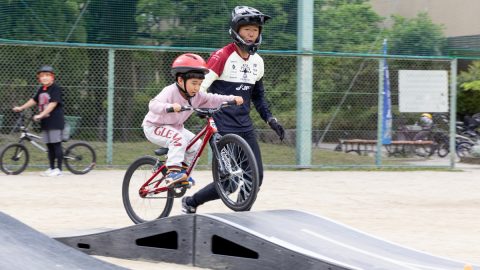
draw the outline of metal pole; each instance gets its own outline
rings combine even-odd
[[[451,60],[450,75],[450,117],[449,115],[450,121],[449,131],[450,137],[449,147],[450,149],[450,168],[453,169],[455,168],[455,156],[456,152],[455,149],[456,121],[456,113],[457,107],[456,109],[457,97],[457,87],[456,89],[457,81],[457,59]]]
[[[298,168],[307,168],[311,167],[312,146],[312,78],[313,56],[297,56],[297,99],[296,108],[297,112],[296,117],[296,162]],[[313,0],[298,0],[298,37],[297,50],[304,52],[313,51]]]
[[[115,76],[114,78],[115,60],[115,49],[108,49],[108,88],[107,111],[107,158],[106,163],[110,165],[113,163],[113,132],[114,110],[114,82]]]

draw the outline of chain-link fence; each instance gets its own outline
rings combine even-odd
[[[72,140],[84,140],[94,145],[97,152],[99,166],[126,166],[141,155],[151,154],[156,147],[146,140],[140,124],[148,110],[148,102],[164,87],[174,81],[169,72],[173,60],[181,51],[167,51],[97,48],[2,45],[0,49],[1,67],[0,81],[3,100],[0,110],[2,145],[17,140],[19,133],[12,130],[17,116],[12,110],[13,106],[22,104],[30,98],[38,86],[35,75],[36,69],[43,64],[53,64],[57,72],[57,80],[64,88],[65,112],[70,122],[75,124]],[[418,155],[415,146],[403,145],[381,148],[382,163],[378,164],[376,154],[376,144],[371,142],[349,145],[348,141],[353,139],[376,140],[378,135],[380,66],[378,58],[325,56],[318,55],[313,58],[313,89],[311,99],[312,103],[311,144],[311,167],[335,166],[424,166],[437,159],[436,165],[448,166],[449,159]],[[263,54],[266,72],[264,78],[267,99],[272,112],[287,129],[285,141],[280,142],[277,136],[263,121],[256,112],[250,113],[255,123],[258,138],[261,143],[265,165],[272,167],[296,167],[299,153],[297,145],[310,143],[297,141],[296,134],[301,127],[297,126],[297,112],[303,101],[297,98],[297,56],[282,54],[272,54],[267,52]],[[400,113],[398,105],[398,70],[439,70],[450,71],[451,60],[427,59],[389,59],[393,123],[393,140],[402,141],[413,140],[413,136],[421,130],[414,127],[421,113]],[[188,130],[198,131],[202,122],[193,115],[186,123]],[[46,164],[45,154],[32,149],[38,156],[35,166]],[[196,52],[207,58],[210,52]],[[200,165],[205,165],[208,159],[202,158]],[[448,124],[441,127],[448,133]],[[39,131],[34,124],[33,131]]]

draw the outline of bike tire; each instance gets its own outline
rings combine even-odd
[[[434,145],[416,145],[415,148],[415,154],[420,157],[424,157],[424,158],[432,156],[435,152],[437,150],[438,144],[432,137],[433,133],[430,131],[421,131],[415,135],[413,140],[416,141],[434,141]]]
[[[0,154],[0,168],[5,174],[10,175],[17,175],[23,172],[27,168],[29,161],[29,153],[27,148],[23,144],[17,143],[13,143],[8,145],[3,148]]]
[[[387,149],[388,156],[405,156],[409,153],[413,152],[413,151],[404,145],[400,145],[386,144],[385,146],[384,144],[386,151]],[[405,141],[407,140],[407,136],[404,132],[400,131],[398,131],[394,133],[392,137],[392,141]]]
[[[463,141],[465,142],[460,142],[456,144],[456,154],[460,159],[466,157],[470,156],[470,153],[474,144],[469,142]]]
[[[220,156],[213,159],[212,166],[212,171],[216,190],[224,204],[233,211],[249,211],[255,202],[259,188],[259,179],[258,166],[253,152],[247,142],[239,136],[234,134],[227,134],[221,138],[217,144]],[[219,165],[219,160],[223,161],[227,170],[230,174],[226,177],[221,177]],[[230,173],[235,172],[235,174]]]
[[[438,133],[435,140],[436,140],[438,144],[437,147],[437,155],[442,158],[447,156],[450,152],[450,147],[449,136],[445,134],[441,133]]]
[[[173,190],[169,189],[167,192],[159,193],[163,196],[153,197],[141,197],[139,193],[141,188],[153,174],[154,170],[161,167],[164,163],[153,157],[149,156],[145,156],[137,159],[128,167],[123,180],[122,189],[122,196],[124,207],[130,219],[136,224],[142,223],[164,217],[167,217],[170,213],[172,209],[174,201],[174,197]],[[166,175],[167,171],[164,167],[161,173],[162,177]],[[165,200],[162,204],[158,202]]]
[[[63,159],[66,166],[68,170],[74,174],[80,175],[85,174],[91,171],[95,167],[96,163],[96,155],[95,151],[92,146],[84,142],[78,142],[69,146],[65,149]]]

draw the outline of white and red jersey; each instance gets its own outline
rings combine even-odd
[[[167,113],[166,109],[171,107],[174,102],[182,106],[189,106],[188,100],[183,97],[180,92],[177,85],[174,83],[166,87],[155,97],[149,102],[149,111],[143,121],[142,126],[154,126],[159,127],[165,125],[169,125],[179,130],[183,129],[184,122],[188,119],[193,112],[192,110],[187,111]],[[200,92],[198,92],[194,97],[190,98],[191,106],[195,108],[211,108],[220,106],[223,102],[235,100],[233,96],[222,95]]]
[[[247,59],[243,59],[237,52],[237,47],[233,42],[228,45],[213,53],[207,61],[207,65],[210,70],[202,84],[201,89],[205,92],[208,88],[208,92],[216,94],[242,96],[244,103],[240,106],[232,106],[224,109],[214,117],[218,130],[224,132],[244,132],[253,130],[253,124],[249,114],[251,109],[250,107],[252,101],[263,120],[267,120],[271,115],[269,108],[264,96],[264,89],[262,80],[264,73],[264,63],[262,57],[256,53]]]

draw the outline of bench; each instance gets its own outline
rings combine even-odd
[[[377,140],[355,139],[340,139],[340,144],[342,148],[345,153],[355,152],[359,155],[365,155],[371,152],[376,152]],[[418,146],[432,146],[435,142],[428,140],[423,141],[423,140],[412,141],[404,140],[398,140],[396,141],[391,141],[391,145],[385,145],[389,154],[393,154],[399,151],[404,151],[405,146],[411,146],[414,148]]]

